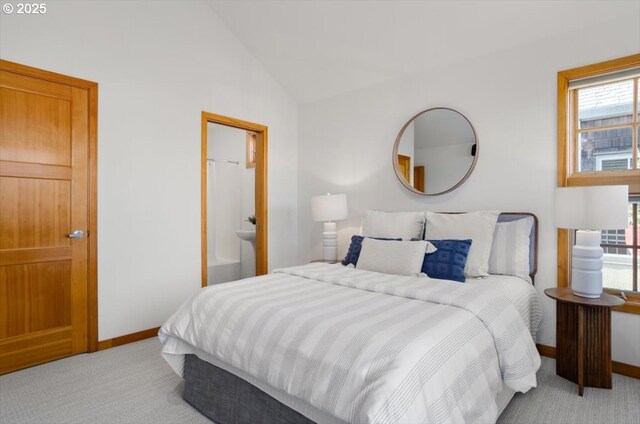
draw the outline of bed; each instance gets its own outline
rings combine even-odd
[[[206,288],[185,302],[160,330],[164,357],[176,372],[185,378],[184,398],[208,417],[221,424],[267,422],[281,423],[476,422],[494,422],[516,391],[525,392],[536,386],[536,372],[541,362],[533,341],[540,319],[540,305],[533,285],[521,278],[505,275],[493,275],[481,280],[468,280],[466,284],[422,277],[392,275],[319,263],[275,270],[272,274]],[[529,268],[532,280],[536,266],[536,225],[531,226]],[[501,214],[499,220],[507,221],[531,214]]]

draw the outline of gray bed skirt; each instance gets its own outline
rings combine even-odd
[[[334,417],[323,416],[321,412],[306,409],[305,415],[313,417],[315,421],[302,414],[288,405],[295,407],[295,403],[289,403],[285,398],[277,399],[240,377],[229,371],[204,360],[193,354],[185,355],[183,376],[185,381],[184,399],[204,415],[218,424],[286,424],[341,423],[344,422]],[[506,387],[497,395],[496,404],[500,415],[516,392]]]
[[[288,424],[314,424],[311,420],[280,402],[241,378],[229,372],[200,359],[196,355],[190,354],[185,356],[184,373],[184,399],[204,415],[219,424],[255,424],[259,423]]]

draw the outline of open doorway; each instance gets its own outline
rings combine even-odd
[[[267,273],[268,260],[267,243],[267,145],[268,134],[266,126],[202,111],[201,132],[201,199],[202,287],[213,284]]]

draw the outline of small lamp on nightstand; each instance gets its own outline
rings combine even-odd
[[[313,196],[311,200],[312,217],[313,221],[324,222],[323,237],[323,259],[327,261],[337,260],[337,238],[336,225],[335,221],[347,218],[348,214],[346,194],[331,194],[327,193],[326,195]]]
[[[598,298],[602,293],[602,278],[603,250],[600,246],[601,242],[601,230],[625,229],[628,225],[628,186],[589,186],[585,187],[566,187],[557,189],[555,199],[555,213],[556,227],[560,228],[577,230],[575,244],[572,249],[572,268],[571,289],[575,295],[590,298]]]

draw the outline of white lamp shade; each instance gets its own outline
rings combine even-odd
[[[311,199],[312,219],[319,222],[323,222],[341,220],[347,218],[348,214],[347,203],[347,198],[346,194],[329,194],[325,195],[313,196]]]
[[[628,186],[624,185],[614,186],[609,186],[566,187],[556,189],[555,202],[555,220],[557,228],[589,230],[610,230],[628,228]]]

